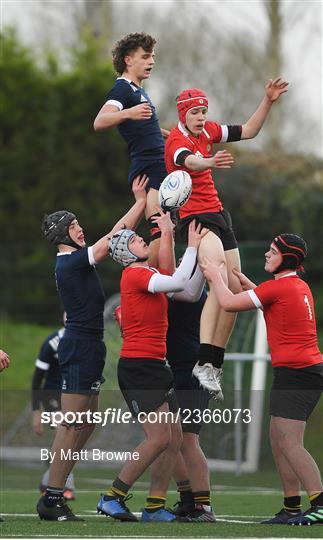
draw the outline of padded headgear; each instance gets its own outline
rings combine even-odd
[[[69,227],[72,221],[76,219],[76,216],[72,213],[66,210],[62,210],[53,213],[49,215],[45,215],[42,224],[42,231],[46,239],[51,243],[55,245],[64,244],[80,249],[80,246],[73,241],[69,235]]]
[[[176,99],[179,119],[184,126],[186,122],[186,115],[189,110],[198,107],[208,107],[208,99],[205,93],[201,90],[197,88],[190,88],[192,89],[183,90]]]
[[[274,274],[281,272],[283,270],[289,269],[293,270],[302,269],[301,265],[303,261],[307,255],[307,247],[306,243],[302,238],[295,234],[283,233],[275,238],[273,242],[278,249],[282,256],[283,260],[279,267],[275,269]]]
[[[122,229],[112,236],[111,240],[109,242],[109,253],[112,258],[121,265],[125,267],[129,266],[132,262],[142,262],[148,259],[146,258],[141,258],[136,256],[129,248],[129,242],[132,237],[137,234],[133,230],[127,229]]]

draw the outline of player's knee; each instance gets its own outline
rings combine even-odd
[[[151,442],[155,448],[155,451],[159,453],[163,452],[165,450],[170,446],[172,438],[171,433],[169,426],[165,425],[160,425],[160,428],[153,438],[152,436],[151,438]]]

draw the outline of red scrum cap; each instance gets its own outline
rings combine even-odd
[[[180,122],[185,126],[186,119],[186,115],[189,110],[193,108],[200,107],[208,107],[208,100],[206,94],[201,90],[197,88],[190,88],[192,89],[183,90],[176,99],[177,104],[177,108]]]

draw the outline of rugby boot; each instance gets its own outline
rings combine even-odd
[[[215,523],[216,521],[216,517],[211,506],[207,506],[198,504],[200,505],[196,505],[194,510],[187,516],[186,521],[190,522],[194,522],[198,523],[202,522],[206,522],[210,523],[211,522]]]
[[[45,497],[44,496],[39,499],[37,506],[37,511],[39,515],[40,519],[52,521],[84,521],[84,519],[80,518],[74,514],[67,504],[63,497],[56,502],[53,506],[46,506],[44,502]]]
[[[199,381],[200,385],[211,393],[213,399],[217,401],[223,401],[224,399],[221,386],[221,381],[223,372],[222,368],[217,368],[210,363],[207,363],[201,366],[197,362],[194,367],[192,372]]]
[[[182,501],[178,501],[173,505],[173,509],[172,511],[175,515],[179,517],[183,517],[189,515],[195,508],[195,507],[194,503],[183,503]]]
[[[267,524],[271,525],[278,524],[278,525],[287,524],[290,519],[293,518],[298,518],[303,515],[303,511],[295,512],[286,511],[283,507],[279,512],[275,514],[275,516],[268,518],[265,519],[260,522],[262,524]]]
[[[187,520],[184,517],[180,518],[176,515],[169,509],[163,508],[160,509],[153,512],[147,512],[147,510],[143,509],[141,517],[141,522],[167,522]]]
[[[104,515],[109,516],[113,518],[122,521],[138,522],[138,518],[131,512],[125,504],[126,501],[132,498],[133,494],[129,494],[126,498],[112,498],[102,494],[97,506],[97,512]]]
[[[323,525],[323,506],[316,505],[307,510],[304,514],[298,517],[293,517],[288,520],[288,525],[297,525],[302,526],[307,525],[309,526],[319,524]]]

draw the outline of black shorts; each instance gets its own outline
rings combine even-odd
[[[274,379],[270,394],[270,415],[272,416],[304,421],[308,419],[319,400],[323,390],[323,364],[318,364],[305,368],[298,369],[285,367],[278,367],[274,368]]]
[[[81,340],[63,337],[60,341],[58,347],[58,357],[62,381],[62,393],[71,393],[95,395],[99,393],[101,384],[106,380],[102,375],[105,363],[106,349],[104,341],[88,340]]]
[[[182,421],[182,431],[189,433],[199,434],[201,430],[203,423],[200,419],[205,409],[207,409],[209,400],[211,396],[208,391],[201,388],[198,379],[188,370],[183,371],[173,372],[174,376],[174,385],[176,397],[180,408]]]
[[[157,359],[137,358],[134,359],[120,358],[118,365],[118,380],[120,389],[129,408],[135,418],[139,412],[149,413],[157,410],[164,402],[168,402],[170,411],[175,412],[178,410],[178,406],[173,387],[173,376],[171,371],[165,362]]]
[[[139,175],[146,174],[149,179],[148,188],[152,188],[158,190],[162,182],[167,175],[164,158],[157,158],[156,160],[147,162],[141,161],[135,161],[131,163],[128,180],[131,185],[135,177]]]
[[[220,239],[223,245],[224,251],[234,249],[238,247],[237,241],[233,230],[231,217],[229,212],[225,210],[218,212],[211,212],[192,215],[179,220],[177,227],[177,233],[180,242],[187,244],[188,234],[188,230],[190,222],[195,219],[199,223],[217,235]]]

